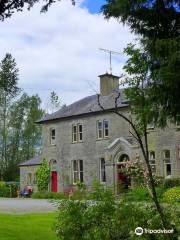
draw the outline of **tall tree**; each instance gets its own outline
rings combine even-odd
[[[0,121],[1,125],[0,126],[1,142],[0,146],[1,150],[0,154],[1,154],[0,158],[1,158],[0,164],[1,170],[1,179],[3,170],[7,167],[7,137],[8,133],[7,129],[8,119],[8,110],[12,101],[17,95],[20,89],[17,87],[18,75],[18,69],[16,65],[15,59],[10,55],[12,54],[6,54],[5,58],[1,61],[0,66]]]
[[[180,99],[179,95],[180,89],[180,50],[180,0],[107,0],[107,4],[103,5],[103,12],[106,18],[114,17],[128,25],[132,31],[140,36],[141,48],[143,48],[144,54],[148,55],[149,69],[151,80],[149,83],[149,88],[151,85],[151,97],[152,103],[158,102],[159,116],[165,115],[164,116],[176,119],[180,113]]]
[[[40,107],[41,102],[40,98],[36,95],[32,96],[28,96],[28,95],[24,93],[19,100],[15,101],[12,105],[10,109],[9,118],[9,122],[8,127],[9,131],[8,140],[9,138],[8,145],[8,150],[7,155],[8,161],[8,165],[6,170],[4,176],[6,180],[16,180],[19,174],[18,168],[18,164],[27,160],[35,155],[40,153],[41,147],[41,127],[35,123],[36,120],[41,118],[44,112]]]
[[[60,109],[61,105],[61,101],[60,101],[59,97],[55,91],[52,91],[50,94],[47,105],[46,110],[47,113],[52,113]]]
[[[2,21],[6,18],[11,17],[11,16],[14,12],[23,11],[23,8],[26,7],[29,11],[34,5],[35,4],[39,2],[43,2],[43,3],[42,7],[41,12],[46,12],[51,5],[56,2],[62,0],[41,0],[43,1],[37,0],[1,0],[0,3],[0,20]],[[73,0],[69,0],[73,3],[71,4],[75,4],[75,1]]]

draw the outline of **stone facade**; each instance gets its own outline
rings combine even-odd
[[[139,159],[142,161],[142,155],[137,143],[130,133],[131,129],[127,122],[115,114],[108,111],[102,112],[98,105],[96,96],[90,96],[52,114],[39,121],[42,126],[42,154],[41,159],[47,159],[51,169],[51,179],[48,190],[63,191],[69,186],[74,184],[77,177],[90,187],[92,184],[93,180],[103,181],[104,184],[111,186],[116,185],[119,179],[118,170],[122,163],[122,158],[129,159],[133,161]],[[151,158],[152,167],[158,176],[175,178],[180,177],[180,135],[175,124],[171,123],[165,130],[149,128],[148,135],[148,141]],[[100,75],[101,91],[101,101],[107,109],[111,109],[113,105],[114,95],[110,95],[106,96],[106,94],[112,92],[113,88],[118,86],[118,78],[109,74]],[[129,107],[121,97],[118,103],[118,108],[120,112],[129,117]],[[22,184],[28,183],[25,176],[30,171],[34,174],[38,166],[29,168],[21,167]],[[103,127],[108,129],[103,129],[104,136],[98,139],[98,129]],[[79,137],[79,141],[74,141],[74,131]],[[101,164],[105,162],[105,169]],[[120,91],[122,97],[124,92]]]
[[[20,169],[20,190],[23,190],[25,186],[29,186],[28,185],[33,187],[33,191],[37,191],[37,189],[36,174],[38,167],[39,169],[39,165],[34,165],[36,166],[21,166]]]

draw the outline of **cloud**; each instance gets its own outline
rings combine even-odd
[[[109,62],[108,55],[104,52],[100,51],[99,47],[111,49],[122,53],[124,47],[136,37],[130,33],[129,29],[113,19],[106,21],[102,15],[95,14],[91,14],[86,7],[81,8],[80,1],[75,7],[71,5],[70,1],[63,1],[53,5],[46,14],[40,14],[40,5],[37,5],[30,11],[25,10],[21,13],[14,14],[11,18],[0,23],[1,32],[0,33],[0,58],[2,59],[6,52],[10,52],[15,58],[20,70],[20,78],[19,85],[23,88],[30,94],[38,93],[45,102],[50,91],[55,90],[63,101],[68,104],[88,95],[94,94],[94,89],[99,90],[99,81],[97,75],[105,73],[108,69]],[[124,55],[117,55],[113,57],[113,73],[119,76],[122,72],[122,67],[126,59]]]

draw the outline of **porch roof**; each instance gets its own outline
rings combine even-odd
[[[35,156],[35,157],[27,161],[20,164],[18,165],[21,167],[26,166],[30,166],[41,165],[42,161],[42,160],[41,156]]]

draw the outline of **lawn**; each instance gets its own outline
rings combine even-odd
[[[4,214],[0,214],[0,240],[57,240],[56,236],[52,228],[55,221],[56,214],[54,213],[34,214],[16,215]]]

